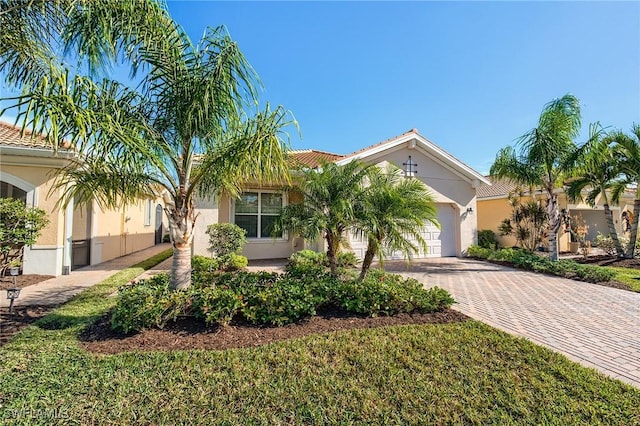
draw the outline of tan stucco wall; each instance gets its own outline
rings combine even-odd
[[[93,217],[92,263],[98,263],[131,253],[154,245],[155,233],[155,208],[157,201],[152,202],[152,213],[150,225],[144,225],[145,215],[145,200],[132,205],[113,210],[109,209],[103,209],[94,204]]]
[[[10,175],[27,182],[36,187],[36,206],[46,211],[49,223],[42,231],[35,246],[62,246],[64,234],[62,230],[64,222],[64,214],[56,205],[59,199],[58,190],[53,194],[49,194],[54,178],[52,174],[53,169],[46,167],[0,164],[0,180],[3,180],[2,176]]]

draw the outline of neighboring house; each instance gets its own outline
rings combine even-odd
[[[23,273],[54,275],[65,274],[78,267],[100,263],[153,245],[162,238],[162,210],[155,200],[142,200],[135,205],[125,207],[117,211],[100,209],[95,202],[89,206],[75,206],[70,202],[65,210],[60,204],[61,192],[52,189],[55,173],[66,165],[75,153],[61,146],[56,153],[41,137],[33,137],[28,131],[23,138],[19,127],[0,121],[0,197],[21,199],[30,207],[39,207],[48,213],[49,224],[44,228],[36,244],[25,248],[23,262]]]
[[[495,232],[501,245],[505,247],[515,246],[516,241],[513,236],[499,236],[498,227],[503,220],[510,217],[512,209],[508,201],[509,193],[513,192],[519,186],[506,180],[486,177],[492,182],[492,186],[482,185],[477,189],[478,223],[478,230],[491,230]],[[594,242],[598,233],[605,235],[609,234],[604,212],[601,196],[597,197],[595,206],[591,207],[582,201],[570,202],[563,189],[557,189],[559,208],[564,211],[570,217],[580,216],[586,223],[588,227],[586,239],[592,243]],[[634,195],[631,191],[624,194],[619,205],[610,205],[614,220],[614,224],[619,235],[623,234],[623,216],[633,210]],[[570,244],[571,240],[569,232],[561,232],[559,236],[559,251],[564,252],[570,251]],[[539,191],[534,194],[537,200],[546,200],[546,193]],[[523,199],[530,198],[526,190]]]
[[[369,164],[393,164],[403,169],[408,177],[420,179],[430,188],[435,200],[441,229],[429,225],[422,231],[429,250],[418,254],[414,258],[457,256],[462,256],[468,246],[477,241],[476,209],[476,188],[482,184],[491,185],[486,178],[419,134],[415,128],[401,135],[348,155],[342,155],[315,150],[298,150],[291,153],[294,162],[307,167],[316,167],[323,161],[333,161],[339,164],[344,164],[357,159]],[[194,250],[196,254],[208,255],[208,238],[205,232],[207,226],[214,223],[225,222],[235,223],[248,231],[248,241],[242,253],[250,259],[286,258],[294,252],[307,248],[320,251],[324,249],[324,242],[321,237],[315,242],[308,242],[290,235],[273,238],[268,227],[284,205],[303,201],[301,195],[295,192],[283,193],[275,187],[256,185],[248,185],[239,199],[230,199],[227,195],[218,199],[201,199],[197,204],[200,215],[195,227]],[[356,238],[350,238],[351,248],[359,258],[363,257],[366,243]]]

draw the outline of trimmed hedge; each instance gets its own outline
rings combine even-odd
[[[448,292],[436,287],[426,290],[419,281],[379,271],[371,271],[362,282],[355,279],[340,279],[326,272],[319,271],[315,265],[305,270],[300,266],[284,274],[262,272],[252,273],[243,271],[206,275],[207,279],[196,282],[187,290],[172,291],[167,275],[163,274],[121,288],[116,305],[112,312],[111,323],[113,329],[126,333],[154,327],[162,328],[170,322],[182,317],[193,317],[210,324],[226,325],[236,317],[258,325],[274,325],[279,326],[293,322],[301,318],[315,315],[320,307],[337,307],[351,312],[372,315],[391,315],[404,312],[435,312],[449,307],[455,302]]]
[[[519,268],[532,271],[550,274],[572,279],[595,283],[611,281],[614,277],[615,273],[601,266],[580,264],[572,260],[563,259],[556,261],[552,261],[547,258],[525,250],[519,249],[507,248],[499,250],[495,250],[484,248],[477,246],[470,246],[467,251],[467,256],[480,259],[497,262],[507,263]]]

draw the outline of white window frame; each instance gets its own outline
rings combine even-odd
[[[154,211],[154,209],[152,209],[153,200],[151,199],[147,199],[146,201],[145,199],[144,210],[144,224],[142,224],[146,227],[151,226],[152,218],[152,211]]]
[[[257,237],[248,237],[246,241],[253,242],[262,242],[283,241],[288,241],[288,236],[285,230],[283,231],[282,236],[274,238],[272,237],[261,237],[261,226],[262,222],[260,219],[262,215],[261,208],[262,210],[262,194],[266,193],[273,194],[282,194],[282,209],[288,205],[288,199],[287,192],[275,190],[261,189],[246,189],[242,191],[241,195],[247,193],[258,193],[258,212]],[[231,202],[231,223],[235,224],[236,210],[235,212],[236,201],[234,198]],[[240,215],[252,216],[255,214],[241,214]],[[267,214],[264,216],[274,216],[276,215]]]

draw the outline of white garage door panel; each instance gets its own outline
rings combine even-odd
[[[456,229],[455,210],[450,204],[436,204],[438,215],[438,220],[441,225],[441,230],[431,224],[427,226],[422,230],[421,234],[427,245],[427,250],[414,255],[414,258],[426,258],[456,256]],[[351,237],[350,242],[351,248],[359,259],[362,260],[366,250],[366,242],[361,238]],[[404,259],[403,253],[399,252],[387,254],[387,259]]]

